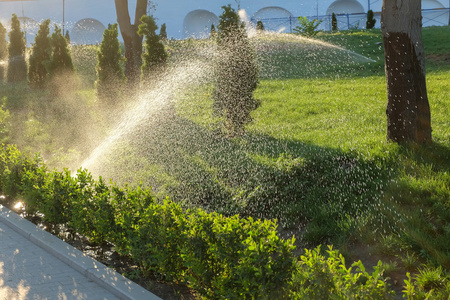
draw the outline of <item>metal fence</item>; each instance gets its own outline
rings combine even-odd
[[[270,31],[281,32],[293,32],[294,28],[299,25],[297,17],[281,17],[279,18],[264,18],[260,19],[252,18],[251,21],[256,24],[257,21],[262,21],[265,29]],[[438,8],[436,9],[426,9],[422,10],[422,22],[424,27],[429,26],[437,26],[450,25],[450,8]],[[366,27],[367,13],[352,13],[350,14],[336,14],[337,24],[339,30],[362,29]],[[327,31],[331,31],[331,15],[320,15],[318,16],[308,16],[307,18],[311,21],[315,19],[323,21],[318,29]],[[380,27],[381,12],[374,12],[374,17],[377,21],[375,27]]]

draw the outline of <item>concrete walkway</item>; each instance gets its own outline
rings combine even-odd
[[[79,251],[61,240],[24,219],[8,209],[0,205],[0,300],[32,299],[40,300],[46,299],[50,300],[57,299],[136,299],[155,300],[160,298]]]

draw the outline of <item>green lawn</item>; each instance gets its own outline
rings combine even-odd
[[[400,146],[386,142],[386,92],[382,38],[379,30],[320,33],[316,42],[291,35],[265,35],[253,39],[260,65],[261,81],[254,95],[262,104],[253,114],[254,119],[243,136],[235,138],[225,137],[220,128],[221,120],[212,116],[212,84],[208,82],[175,92],[169,108],[156,117],[151,115],[103,155],[95,172],[120,183],[149,185],[160,198],[168,196],[187,207],[200,206],[219,213],[279,219],[281,235],[296,235],[299,248],[321,244],[334,244],[352,259],[367,251],[363,259],[382,258],[387,264],[392,260],[404,276],[406,269],[416,272],[419,265],[450,267],[450,61],[450,27],[423,28],[426,55],[428,94],[431,108],[434,144],[426,146]],[[34,145],[33,150],[51,145],[79,149],[92,149],[92,142],[100,139],[110,121],[105,118],[120,119],[120,112],[108,117],[96,111],[93,66],[93,47],[77,49],[74,60],[79,70],[82,88],[73,99],[78,103],[75,116],[64,108],[62,116],[48,117],[53,108],[42,104],[46,97],[45,92],[32,93],[22,92],[23,86],[2,84],[0,94],[5,108],[11,111],[18,130],[12,134],[11,141],[22,145]],[[196,41],[184,41],[171,41],[169,45],[173,61],[182,61],[191,56],[207,60],[211,41],[197,42],[202,51],[195,51]],[[57,142],[51,135],[56,132],[62,132],[71,117],[82,129],[72,136],[72,143]],[[84,125],[94,123],[101,134],[92,134]],[[90,137],[86,148],[76,148],[86,134]],[[30,110],[19,109],[34,102]],[[402,286],[404,277],[397,277],[398,284]]]

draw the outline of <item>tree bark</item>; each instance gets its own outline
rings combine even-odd
[[[431,118],[426,86],[424,52],[422,40],[421,24],[422,20],[421,13],[421,0],[384,0],[382,9],[381,26],[383,36],[385,59],[385,69],[387,85],[388,103],[386,112],[387,116],[387,140],[399,143],[411,142],[420,144],[432,142],[431,129]]]
[[[125,74],[128,79],[128,83],[133,86],[137,85],[139,83],[140,73],[140,68],[142,64],[142,42],[143,38],[137,34],[139,23],[140,25],[140,18],[146,14],[148,0],[137,0],[135,13],[134,24],[131,24],[131,20],[128,7],[128,0],[115,0],[116,14],[122,37],[124,41],[126,62],[125,67]]]

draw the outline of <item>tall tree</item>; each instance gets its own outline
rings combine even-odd
[[[128,7],[128,0],[115,0],[115,4],[117,17],[117,21],[119,25],[122,37],[124,41],[126,62],[125,67],[125,74],[128,79],[128,83],[135,86],[138,84],[140,75],[140,70],[142,63],[142,36],[138,35],[138,26],[139,26],[141,17],[147,13],[148,0],[137,0],[134,20],[134,24],[131,23],[131,20]]]
[[[58,97],[72,94],[76,88],[76,82],[75,69],[67,42],[59,27],[55,25],[55,29],[51,37],[52,49],[52,55],[49,64],[49,73],[51,80],[49,87],[53,96]]]
[[[2,24],[0,21],[0,80],[3,80],[4,76],[4,71],[5,61],[7,57],[8,53],[8,45],[6,39],[6,29]]]
[[[424,51],[422,40],[421,23],[421,0],[384,0],[382,9],[381,24],[384,46],[388,101],[387,108],[387,139],[396,143],[412,142],[421,144],[431,142],[431,118],[426,85]]]
[[[125,76],[121,64],[122,56],[118,36],[118,30],[117,23],[113,25],[109,25],[108,28],[104,31],[103,38],[99,51],[97,53],[98,62],[96,68],[97,76],[96,86],[98,99],[104,104],[114,105],[120,97],[120,93],[125,81]]]
[[[154,80],[158,78],[165,68],[167,59],[167,53],[160,39],[160,36],[155,33],[158,28],[153,17],[154,16],[143,16],[141,19],[141,24],[139,25],[139,29],[138,34],[145,37],[145,52],[143,55],[143,59],[141,79],[143,83],[149,83]]]
[[[29,85],[34,88],[44,88],[46,81],[48,73],[48,64],[51,57],[52,48],[51,47],[51,40],[49,35],[50,31],[49,24],[50,26],[50,20],[48,19],[41,23],[38,33],[35,38],[35,41],[32,47],[32,52],[29,59],[29,66],[28,77]]]
[[[219,57],[215,67],[215,85],[213,93],[213,105],[215,113],[225,118],[225,126],[228,134],[232,136],[241,134],[244,130],[244,125],[252,121],[250,113],[259,106],[259,102],[253,97],[253,92],[256,88],[258,84],[258,70],[254,50],[251,46],[247,36],[244,23],[240,21],[239,17],[235,10],[229,5],[222,7],[223,12],[220,17],[220,22],[218,26],[217,41],[218,45]]]
[[[9,44],[8,51],[9,55],[8,72],[8,81],[13,82],[26,80],[27,74],[27,67],[25,59],[25,55],[26,45],[24,34],[20,27],[20,23],[19,19],[16,14],[13,14],[11,20],[11,30],[9,33]]]

